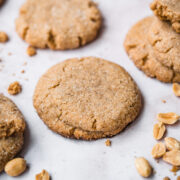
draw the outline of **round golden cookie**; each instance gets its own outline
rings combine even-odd
[[[173,69],[165,66],[158,61],[155,57],[153,49],[148,40],[147,36],[149,32],[149,28],[155,19],[155,17],[147,17],[141,20],[132,27],[127,34],[124,44],[125,49],[129,56],[137,67],[150,77],[155,78],[163,82],[180,82],[180,73],[176,73]]]
[[[119,65],[94,57],[87,57],[85,58],[76,58],[67,60],[52,67],[41,77],[36,87],[33,100],[35,108],[40,117],[50,129],[66,137],[69,137],[88,140],[101,138],[115,135],[121,131],[138,116],[141,108],[141,96],[137,86],[128,73]]]
[[[180,33],[180,1],[178,0],[154,0],[150,7],[151,7],[152,11],[153,9],[154,14],[162,20],[167,20],[171,22],[173,28],[176,32]]]
[[[94,40],[96,37],[101,26],[101,16],[99,11],[95,3],[90,0],[52,0],[27,0],[20,10],[20,14],[16,21],[16,30],[19,35],[23,39],[31,45],[38,48],[50,48],[54,50],[59,50],[72,49],[77,48],[86,44]]]
[[[174,31],[169,23],[165,22],[162,21],[157,18],[155,18],[150,28],[150,30],[148,36],[149,41],[151,44],[153,48],[154,52],[154,54],[159,62],[166,66],[170,67],[171,68],[176,72],[180,73],[180,34],[179,34]]]
[[[23,145],[24,137],[23,138],[23,133],[25,129],[25,122],[23,117],[21,113],[18,109],[16,105],[9,99],[1,94],[0,95],[0,173],[4,168],[5,164],[15,156],[21,149]]]

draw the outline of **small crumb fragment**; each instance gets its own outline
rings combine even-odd
[[[46,170],[42,170],[42,172],[36,175],[36,180],[50,180],[50,178],[49,174]]]
[[[172,166],[172,169],[170,171],[174,173],[175,176],[178,170],[179,172],[180,168],[180,167],[176,166]]]
[[[105,142],[106,146],[111,146],[111,142],[108,138]]]
[[[33,56],[37,54],[35,53],[37,53],[35,48],[31,46],[30,45],[27,49],[27,51],[26,51],[29,56]]]
[[[163,180],[170,180],[170,178],[168,177],[164,177]]]
[[[0,31],[0,43],[4,43],[8,41],[8,39],[9,39],[7,34],[4,32]]]
[[[13,54],[10,52],[8,52],[8,56],[11,56]]]
[[[2,59],[0,59],[0,64],[2,61]]]
[[[25,73],[25,70],[22,70],[21,73]]]
[[[24,62],[23,66],[26,66],[27,64],[27,62]]]
[[[173,90],[173,91],[176,96],[180,97],[180,84],[176,83],[173,83],[173,88],[172,86]]]
[[[11,83],[8,88],[8,93],[11,95],[15,95],[19,94],[22,90],[22,88],[20,84],[18,84],[20,83],[16,81],[12,83]]]
[[[162,100],[163,103],[166,103],[166,100]]]

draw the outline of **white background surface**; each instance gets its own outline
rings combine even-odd
[[[5,44],[0,44],[0,57],[3,61],[0,65],[0,92],[11,98],[18,106],[24,115],[28,126],[25,136],[25,146],[20,155],[24,157],[28,161],[29,168],[23,175],[14,179],[27,180],[31,180],[35,179],[35,174],[39,173],[43,168],[49,171],[53,180],[136,180],[142,179],[137,173],[134,164],[134,160],[135,156],[145,156],[150,162],[157,173],[151,179],[161,180],[165,176],[172,177],[172,180],[177,178],[169,171],[171,166],[161,161],[158,164],[151,156],[151,149],[156,142],[153,138],[152,133],[153,125],[156,121],[156,114],[160,112],[175,112],[179,114],[180,100],[173,95],[171,84],[165,84],[153,79],[147,77],[134,66],[127,56],[123,48],[123,41],[128,30],[135,22],[148,15],[152,14],[149,8],[150,0],[97,0],[104,18],[104,27],[98,39],[86,46],[77,50],[65,51],[38,50],[38,54],[31,58],[26,53],[26,49],[28,45],[19,38],[15,31],[14,21],[18,14],[19,7],[25,0],[8,0],[0,9],[0,30],[7,32],[10,38],[9,42]],[[81,57],[84,56],[95,56],[104,58],[122,65],[133,77],[139,86],[143,95],[144,101],[144,107],[142,111],[141,116],[124,131],[111,139],[112,143],[112,147],[106,147],[104,143],[106,139],[99,140],[90,142],[67,139],[49,130],[38,117],[32,104],[32,97],[35,86],[40,76],[51,66],[68,58],[75,57]],[[23,89],[22,93],[16,96],[9,96],[7,92],[8,85],[17,79],[22,85]],[[172,136],[180,139],[180,122],[176,126],[168,127],[168,136]],[[8,177],[4,172],[0,176],[0,180],[10,180],[15,178]],[[25,74],[21,74],[21,70],[25,70]],[[167,100],[166,104],[162,103],[162,100]],[[11,52],[11,57],[7,54]],[[22,65],[27,62],[26,66]]]

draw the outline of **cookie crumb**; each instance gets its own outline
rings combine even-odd
[[[11,56],[13,54],[10,52],[8,52],[8,56]]]
[[[108,138],[105,142],[106,146],[111,146],[111,142]]]
[[[180,176],[179,177],[178,175],[177,180],[180,180]]]
[[[21,73],[25,73],[25,70],[22,70]]]
[[[170,171],[174,173],[175,176],[178,170],[179,172],[180,168],[177,166],[172,166],[172,169]],[[180,180],[180,179],[179,178],[179,180]]]
[[[163,103],[166,103],[166,100],[162,100]]]
[[[50,178],[49,174],[46,170],[42,170],[42,172],[36,175],[36,180],[50,180]]]
[[[8,93],[11,95],[15,95],[19,94],[22,90],[22,88],[18,81],[14,81],[16,82],[11,83],[8,88]]]
[[[7,34],[4,32],[0,31],[0,43],[4,43],[8,41],[8,39],[9,39]]]
[[[170,180],[170,178],[168,177],[164,177],[163,180]]]
[[[33,56],[37,54],[35,53],[37,53],[35,48],[31,46],[30,45],[27,49],[27,51],[26,51],[29,56]]]

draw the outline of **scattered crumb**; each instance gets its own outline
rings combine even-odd
[[[12,83],[11,83],[8,88],[8,92],[10,95],[14,95],[19,94],[22,90],[22,88],[20,84],[18,84],[20,83],[16,81]]]
[[[178,175],[177,180],[180,180],[180,176],[179,177]]]
[[[29,81],[29,79],[27,78],[24,79],[27,81]]]
[[[50,180],[50,178],[49,174],[46,170],[42,170],[42,172],[36,175],[36,180]]]
[[[166,103],[166,100],[162,100],[163,103]]]
[[[11,56],[13,54],[10,52],[8,52],[8,55]]]
[[[0,59],[0,64],[2,61],[2,59]]]
[[[111,146],[111,142],[108,138],[105,142],[106,146]]]
[[[33,56],[37,54],[35,53],[37,53],[35,48],[31,46],[29,46],[26,51],[29,56]]]
[[[21,73],[25,73],[25,70],[22,70]]]
[[[170,178],[168,177],[164,177],[163,180],[170,180]]]
[[[4,43],[8,41],[8,39],[9,39],[7,34],[4,32],[0,31],[0,43]]]
[[[23,66],[26,66],[27,64],[27,62],[24,62]]]
[[[172,166],[172,169],[170,171],[174,173],[175,176],[178,170],[179,172],[180,168],[180,167],[174,166]]]

